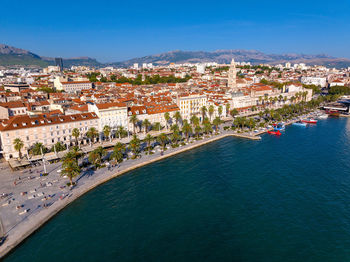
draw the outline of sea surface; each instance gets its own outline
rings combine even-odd
[[[48,261],[52,262],[75,261],[216,261],[279,262],[300,261],[331,262],[350,261],[350,118],[320,120],[317,125],[305,128],[292,126],[287,128],[281,137],[263,135],[262,141],[253,141],[234,138],[226,138],[153,164],[137,169],[98,187],[71,204],[28,239],[6,258],[5,262],[24,261]]]

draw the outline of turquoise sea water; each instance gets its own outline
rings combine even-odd
[[[281,137],[264,135],[262,141],[251,141],[233,138],[227,138],[148,166],[138,169],[98,187],[73,203],[27,240],[5,259],[6,262],[15,261],[151,261],[255,261],[263,262],[288,261],[350,261],[350,119],[327,119],[307,128],[289,127]]]

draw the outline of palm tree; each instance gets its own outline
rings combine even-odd
[[[43,153],[46,153],[47,151],[47,149],[42,143],[38,142],[33,145],[31,150],[33,155],[39,155]]]
[[[136,115],[132,115],[129,120],[129,122],[133,124],[133,134],[135,134],[135,130],[137,122],[139,121]]]
[[[220,120],[221,118],[221,117],[223,110],[222,106],[220,105],[218,108],[218,113]]]
[[[95,142],[95,137],[99,136],[98,135],[98,130],[97,132],[96,128],[92,127],[87,131],[86,135],[90,140],[91,142]]]
[[[233,118],[239,114],[238,110],[236,109],[234,109],[230,111],[230,114]]]
[[[23,141],[19,138],[15,138],[17,139],[14,139],[13,144],[14,144],[14,148],[17,152],[18,150],[19,155],[19,159],[23,158],[22,157],[22,153],[21,151],[24,146],[24,145]]]
[[[174,115],[175,120],[177,125],[178,125],[182,118],[180,112],[178,111],[176,111]]]
[[[123,143],[119,142],[117,142],[113,149],[113,151],[111,155],[111,159],[115,159],[118,163],[121,163],[123,160],[124,153],[125,149],[125,145]]]
[[[175,124],[171,126],[171,131],[176,132],[180,131],[179,130],[179,126],[176,124]]]
[[[72,135],[75,139],[76,143],[77,146],[78,144],[78,137],[80,136],[80,132],[78,128],[74,128],[72,131]]]
[[[83,154],[78,146],[74,146],[70,151],[65,154],[61,160],[63,162],[71,161],[75,161],[78,165],[78,160]]]
[[[134,133],[132,140],[129,142],[129,146],[135,157],[139,155],[140,145],[140,141]]]
[[[72,160],[68,160],[63,162],[62,167],[61,176],[63,176],[67,175],[70,181],[70,186],[73,186],[73,178],[79,175],[81,171],[79,166],[76,161]]]
[[[196,135],[198,139],[199,137],[199,135],[202,130],[202,128],[198,125],[197,125],[194,130],[194,131]]]
[[[186,136],[188,142],[189,138],[190,133],[192,133],[192,129],[191,125],[186,121],[188,120],[185,120],[182,128],[182,131]]]
[[[193,115],[190,120],[190,121],[193,126],[194,127],[198,125],[199,125],[199,120],[197,116],[195,115]]]
[[[178,130],[176,132],[175,130],[171,136],[171,140],[173,144],[177,145],[179,140],[181,139],[181,137]]]
[[[263,97],[259,96],[259,103],[261,106],[262,102],[262,98]]]
[[[280,103],[283,99],[283,96],[281,95],[280,96],[279,94],[278,99]]]
[[[106,150],[103,147],[99,146],[99,147],[89,153],[89,157],[88,158],[89,162],[95,165],[95,167],[99,167],[101,165],[103,157],[107,154]]]
[[[145,134],[147,134],[149,126],[151,126],[151,124],[148,119],[145,119],[142,124],[144,126]]]
[[[167,113],[164,113],[164,118],[166,122],[166,128],[168,131],[168,124],[170,119],[170,115],[169,112],[165,112]]]
[[[154,137],[152,135],[148,134],[147,134],[145,138],[144,137],[144,141],[147,143],[148,153],[149,154],[150,154],[151,148],[151,144],[154,139]]]
[[[161,124],[159,122],[155,122],[153,125],[152,129],[155,130],[160,131],[161,127]]]
[[[103,133],[105,137],[106,138],[110,138],[111,141],[110,133],[111,135],[111,127],[107,125],[106,124],[103,128]]]
[[[119,139],[121,139],[122,135],[126,132],[125,128],[122,126],[118,126],[116,133],[118,134]]]
[[[201,108],[202,118],[202,123],[204,121],[206,114],[207,110],[206,106],[204,106]]]
[[[218,127],[221,123],[221,119],[218,117],[216,117],[213,121],[213,123],[215,127],[216,132],[218,132]]]
[[[166,146],[167,141],[168,143],[168,138],[166,134],[165,133],[161,133],[157,138],[157,142],[159,142],[162,147],[163,152],[164,151]]]
[[[227,117],[230,111],[230,104],[228,103],[224,106],[226,106],[226,117]]]
[[[210,105],[208,111],[210,119],[210,123],[211,122],[211,118],[214,112],[214,106],[212,105]]]
[[[208,122],[204,124],[203,129],[206,134],[208,134],[212,132],[212,127],[210,123]]]

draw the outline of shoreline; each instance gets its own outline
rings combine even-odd
[[[95,188],[105,183],[130,171],[173,156],[202,146],[222,139],[228,137],[244,138],[254,140],[259,140],[262,138],[257,135],[249,135],[230,133],[226,133],[210,138],[209,139],[187,147],[179,149],[168,154],[161,155],[152,159],[142,162],[110,174],[100,176],[79,188],[79,187],[69,193],[67,197],[62,200],[56,201],[48,208],[34,214],[21,223],[11,235],[11,238],[8,237],[0,248],[0,259],[2,259],[12,251],[27,238],[38,230],[51,219],[67,206],[83,195]]]
[[[147,165],[199,147],[222,139],[228,137],[233,137],[253,140],[257,141],[263,139],[259,136],[266,133],[270,129],[266,129],[254,134],[244,133],[235,133],[231,131],[221,131],[221,133],[204,141],[201,141],[195,144],[186,146],[183,148],[179,148],[176,150],[167,154],[161,155],[149,160],[146,160],[121,170],[116,171],[111,174],[106,173],[70,192],[63,200],[59,200],[53,203],[50,207],[39,212],[33,215],[25,221],[18,225],[16,229],[9,239],[6,239],[2,246],[0,246],[0,260],[5,257],[27,238],[38,230],[52,218],[65,208],[67,206],[83,195],[95,188],[107,182],[128,172]],[[285,123],[287,127],[298,120],[291,120]],[[305,115],[301,116],[305,118]]]

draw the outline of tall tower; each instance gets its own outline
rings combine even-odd
[[[60,72],[64,71],[63,70],[63,59],[61,58],[55,58],[55,65],[59,67]]]
[[[228,86],[232,92],[237,92],[238,90],[236,80],[236,68],[234,59],[232,59],[229,70],[228,75]]]

